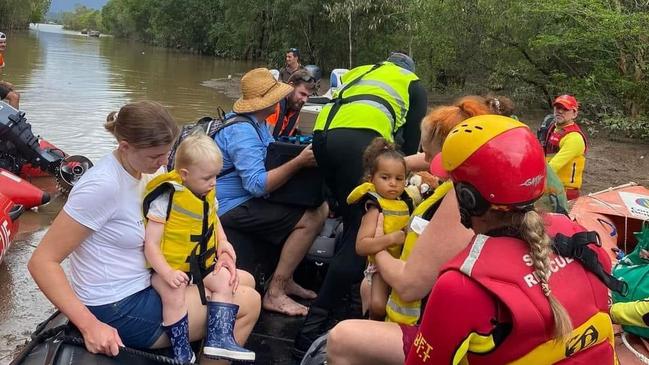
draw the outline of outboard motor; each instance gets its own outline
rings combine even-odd
[[[31,131],[31,126],[27,121],[25,113],[16,109],[4,102],[0,102],[0,140],[2,145],[0,149],[0,166],[18,175],[22,165],[29,163],[56,177],[61,191],[67,193],[82,174],[92,167],[92,162],[84,156],[73,156],[65,157],[61,151],[50,149],[44,149],[40,147],[39,140]]]
[[[280,74],[279,70],[275,69],[271,69],[270,72],[272,74],[275,79],[279,81]]]
[[[322,72],[320,68],[316,65],[307,65],[306,64],[305,69],[315,81],[315,87],[313,92],[313,96],[317,96],[320,89],[320,83],[322,76]]]
[[[322,72],[320,68],[316,65],[306,65],[305,68],[314,79],[318,82],[321,80],[322,76]]]

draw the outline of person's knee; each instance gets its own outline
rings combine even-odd
[[[250,273],[244,270],[238,269],[239,283],[240,286],[247,286],[245,287],[255,288],[256,284],[254,276]]]
[[[345,320],[339,323],[334,327],[330,330],[327,339],[327,350],[328,356],[332,359],[339,359],[342,355],[346,353],[345,347],[350,341],[350,334],[353,334],[354,322]]]
[[[186,307],[185,294],[185,287],[177,288],[172,288],[170,287],[166,290],[160,290],[159,293],[162,303],[165,308],[174,309],[180,309]]]
[[[328,215],[328,206],[326,202],[317,207],[312,209],[307,209],[304,213],[298,225],[303,225],[304,227],[309,228],[320,231]]]
[[[240,314],[243,315],[249,316],[255,320],[259,317],[260,312],[261,308],[261,296],[257,291],[250,287],[240,286],[235,294],[234,299],[235,304],[239,305],[240,309]]]
[[[229,283],[230,281],[230,273],[226,268],[221,268],[217,271],[209,274],[205,277],[204,282],[205,285],[210,291],[218,293],[224,293],[228,291],[231,292],[232,288]]]

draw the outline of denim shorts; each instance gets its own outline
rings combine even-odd
[[[150,348],[163,333],[162,322],[162,305],[161,300],[158,294],[152,287],[148,287],[117,302],[109,304],[97,306],[88,306],[88,309],[101,321],[117,329],[119,335],[125,346],[135,348],[145,349]]]

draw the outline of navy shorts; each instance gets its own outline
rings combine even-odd
[[[133,294],[117,302],[109,304],[97,306],[88,306],[88,309],[101,321],[117,329],[119,335],[125,346],[135,348],[146,349],[150,348],[163,333],[162,322],[162,303],[159,295],[151,286],[141,291]]]
[[[236,230],[248,236],[254,240],[261,241],[265,241],[275,245],[282,245],[305,213],[306,208],[302,206],[284,204],[271,202],[262,198],[252,198],[229,211],[220,217],[220,221],[225,229]],[[229,231],[226,232],[229,238]]]

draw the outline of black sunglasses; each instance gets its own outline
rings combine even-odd
[[[307,74],[299,77],[297,77],[297,75],[290,77],[288,81],[290,83],[294,83],[300,80],[306,83],[315,83],[317,80],[312,76]]]

